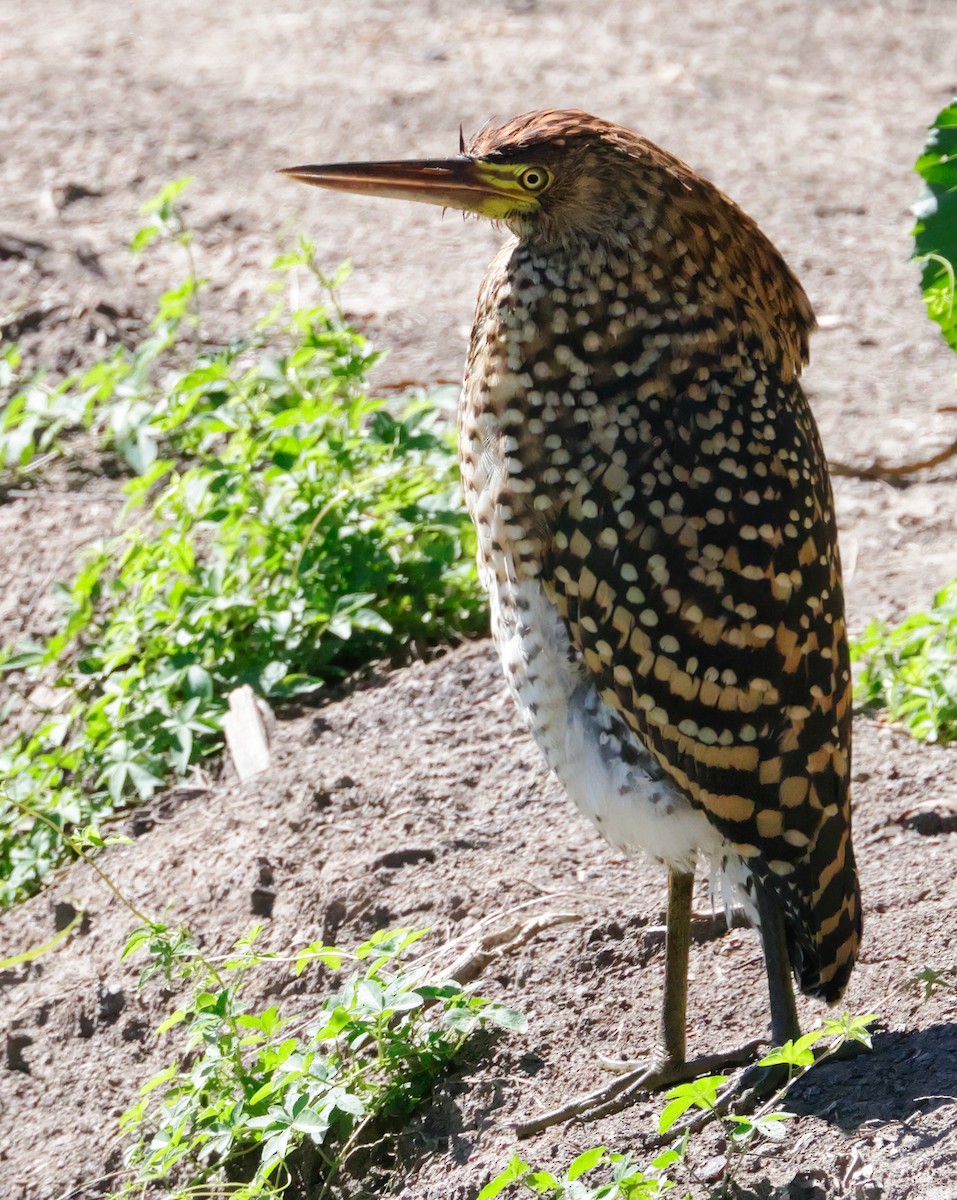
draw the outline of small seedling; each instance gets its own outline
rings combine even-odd
[[[907,985],[910,990],[915,992],[924,1000],[928,1000],[940,992],[952,988],[957,988],[957,968],[935,968],[927,966],[908,980]]]
[[[559,1177],[548,1171],[534,1168],[517,1156],[513,1157],[504,1171],[486,1185],[478,1195],[477,1200],[493,1200],[513,1184],[532,1194],[555,1200],[656,1200],[675,1186],[663,1172],[679,1158],[674,1150],[663,1151],[644,1171],[637,1169],[631,1155],[611,1152],[602,1145],[582,1152]],[[601,1172],[602,1179],[594,1184],[585,1180],[584,1175]]]

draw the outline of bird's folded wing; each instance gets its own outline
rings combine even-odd
[[[709,454],[672,427],[669,435],[626,458],[613,452],[577,489],[553,524],[542,580],[603,700],[620,713],[680,789],[703,811],[753,869],[768,880],[813,941],[830,918],[847,935],[849,895],[857,893],[849,847],[848,803],[850,684],[835,533],[827,479],[802,479],[796,488],[787,455],[766,454],[757,474],[752,461],[736,476],[741,459]],[[789,448],[802,438],[799,392],[796,413],[778,412],[778,434]]]

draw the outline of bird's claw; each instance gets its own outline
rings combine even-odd
[[[719,1092],[711,1115],[715,1117],[722,1116],[730,1112],[744,1116],[752,1114],[761,1104],[775,1096],[787,1085],[789,1078],[788,1067],[783,1064],[763,1065],[759,1063],[754,1063],[746,1067]]]
[[[601,1056],[598,1061],[601,1069],[610,1073],[622,1075],[627,1073],[639,1071],[643,1066],[647,1069],[646,1064],[641,1060],[629,1060],[606,1058]]]
[[[661,1060],[649,1066],[611,1060],[611,1069],[624,1069],[619,1079],[579,1098],[530,1120],[517,1123],[515,1129],[518,1138],[527,1138],[549,1127],[577,1117],[584,1121],[592,1121],[619,1112],[633,1103],[639,1096],[749,1061],[766,1042],[762,1040],[754,1040],[735,1050],[719,1054],[707,1055],[688,1061]]]

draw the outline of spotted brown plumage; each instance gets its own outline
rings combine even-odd
[[[576,111],[547,111],[484,130],[453,160],[292,168],[289,175],[321,186],[430,201],[502,220],[514,234],[491,264],[480,292],[459,413],[460,452],[466,499],[478,531],[480,569],[490,594],[493,630],[510,687],[538,744],[573,799],[615,845],[644,849],[678,875],[691,873],[699,853],[709,857],[761,916],[777,1037],[797,1022],[772,965],[777,924],[803,991],[833,1003],[841,996],[854,963],[862,923],[850,831],[850,679],[837,537],[824,452],[799,381],[815,319],[804,291],[771,243],[735,204],[676,158],[629,130]],[[667,1057],[684,1057],[683,1033],[669,1032],[665,1013]]]
[[[486,570],[511,571],[537,579],[567,626],[570,644],[606,706],[619,714],[682,793],[704,812],[745,862],[769,884],[785,907],[792,960],[805,992],[838,1000],[851,970],[860,922],[849,813],[850,684],[837,539],[824,454],[798,379],[814,317],[802,289],[767,239],[733,203],[688,168],[635,134],[593,119],[556,113],[521,118],[475,139],[468,154],[528,162],[544,142],[546,166],[573,152],[636,171],[607,243],[560,228],[543,245],[532,229],[498,256],[483,285],[468,364],[461,416],[464,478],[471,509],[485,530],[495,509],[509,512],[505,536],[482,538]],[[493,482],[475,467],[484,447],[497,435],[507,469]]]

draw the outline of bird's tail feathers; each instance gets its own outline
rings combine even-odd
[[[834,867],[830,874],[816,872],[807,864],[799,864],[791,876],[783,879],[770,872],[762,873],[762,878],[781,904],[790,959],[800,990],[805,994],[834,1005],[841,999],[856,961],[862,930],[859,884],[850,839],[845,837],[836,858],[825,857]]]
[[[782,908],[791,966],[801,992],[834,1005],[841,999],[856,960],[862,929],[860,894],[852,846],[849,837],[842,837],[835,847],[822,845],[820,836],[817,843],[824,860],[835,865],[830,876],[815,870],[812,861],[799,862],[789,876],[776,875],[762,861],[744,860],[733,854],[712,862],[711,893],[717,907],[723,908],[730,927],[734,908],[743,908],[749,924],[757,928],[760,923],[754,888],[755,873]],[[826,824],[820,833],[826,839],[828,832]]]

